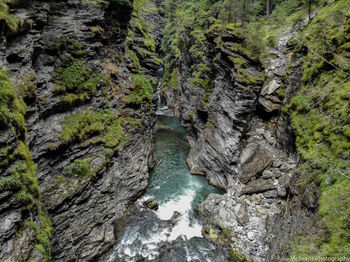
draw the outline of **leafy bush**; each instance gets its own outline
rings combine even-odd
[[[78,177],[94,177],[96,174],[90,165],[90,157],[82,159],[77,159],[72,163],[67,166],[66,167],[65,169],[67,174],[70,175],[76,174]]]
[[[4,69],[0,69],[0,122],[3,122],[7,124],[12,124],[16,126],[22,134],[25,132],[25,123],[24,116],[26,112],[26,105],[23,100],[22,97],[17,94],[17,91],[13,83]]]
[[[83,62],[77,61],[70,66],[66,68],[59,67],[55,70],[57,74],[56,79],[56,91],[59,93],[63,93],[68,92],[76,94],[81,94],[89,90],[92,94],[96,94],[98,85],[102,77],[100,74],[94,74],[91,68],[84,66]]]
[[[0,0],[0,21],[4,21],[7,26],[12,32],[16,32],[18,28],[18,18],[15,16],[9,13],[9,8],[7,4],[10,1],[6,0]]]
[[[114,111],[110,110],[103,110],[96,112],[89,109],[68,115],[62,124],[63,126],[63,130],[61,134],[61,140],[66,143],[70,142],[74,140],[83,141],[94,135],[98,137],[88,142],[92,143],[96,143],[100,142],[104,144],[106,148],[117,148],[118,144],[122,144],[126,141],[127,137],[124,133],[122,125],[122,121],[116,118]]]
[[[152,95],[154,91],[153,92],[152,84],[148,77],[147,77],[142,73],[138,73],[140,74],[135,74],[132,76],[133,84],[132,89],[131,87],[131,92],[128,97],[128,103],[136,105],[139,105],[144,101],[152,102]]]
[[[305,162],[300,168],[301,178],[301,186],[307,188],[311,181],[317,181],[320,189],[319,214],[322,226],[326,228],[326,232],[320,231],[317,235],[302,237],[294,247],[293,255],[307,257],[314,256],[343,257],[350,256],[350,214],[349,210],[350,202],[350,140],[349,136],[350,110],[350,69],[349,64],[350,60],[345,49],[341,48],[349,39],[350,31],[350,20],[348,16],[350,9],[348,1],[336,1],[322,9],[318,14],[308,25],[298,38],[305,39],[297,44],[296,51],[305,54],[305,43],[308,47],[306,54],[301,58],[304,63],[303,68],[302,86],[300,91],[291,101],[285,111],[291,116],[292,126],[296,134],[296,144]]]

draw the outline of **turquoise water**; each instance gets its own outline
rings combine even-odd
[[[211,193],[221,193],[218,189],[208,184],[205,178],[191,175],[186,163],[186,158],[190,149],[186,138],[187,133],[177,118],[165,115],[158,115],[157,130],[155,138],[155,146],[157,162],[149,177],[149,185],[144,196],[138,200],[132,208],[131,215],[125,218],[121,231],[117,233],[117,242],[112,252],[107,258],[106,262],[125,261],[152,261],[156,259],[167,261],[164,256],[170,253],[164,251],[164,244],[180,246],[181,251],[174,251],[178,258],[171,261],[215,261],[225,261],[216,259],[223,254],[207,240],[202,238],[201,233],[203,226],[193,210]],[[160,208],[155,211],[149,209],[144,205],[144,201],[150,198],[158,202]],[[180,215],[170,223],[169,222],[176,211]],[[201,260],[194,259],[202,256]]]
[[[155,144],[157,160],[157,164],[150,174],[149,185],[146,194],[161,205],[185,195],[187,195],[188,191],[195,191],[193,199],[191,202],[192,209],[199,205],[211,193],[220,193],[220,191],[214,187],[208,184],[207,180],[204,177],[191,175],[188,168],[186,161],[190,148],[186,138],[187,134],[186,130],[181,125],[178,119],[174,117],[163,115],[158,117],[158,128],[155,140]]]

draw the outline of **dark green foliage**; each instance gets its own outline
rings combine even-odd
[[[134,8],[126,42],[126,50],[131,58],[133,65],[137,72],[137,74],[132,74],[132,86],[127,101],[128,104],[134,106],[139,106],[144,101],[152,102],[153,86],[153,79],[145,74],[142,70],[140,61],[150,60],[155,64],[159,66],[161,62],[156,53],[155,46],[155,40],[153,32],[155,25],[146,21],[145,16],[151,16],[158,11],[158,10],[154,2],[149,0],[134,0]]]
[[[21,96],[17,92],[16,88],[4,69],[0,69],[0,122],[7,124],[11,124],[17,127],[19,131],[23,134],[25,130],[24,116],[26,112],[26,105]]]
[[[152,84],[148,77],[147,77],[142,73],[132,75],[133,85],[131,89],[131,92],[128,97],[128,103],[135,105],[139,105],[144,101],[152,102],[152,97],[153,91]]]
[[[76,94],[81,94],[85,92],[89,91],[93,94],[96,94],[97,90],[97,86],[102,78],[100,74],[94,74],[91,68],[84,66],[83,62],[77,61],[70,66],[66,68],[59,67],[55,70],[57,74],[56,81],[56,91],[59,93],[63,93],[68,92]]]
[[[77,159],[72,163],[67,166],[66,166],[65,170],[68,175],[76,175],[79,177],[91,177],[89,178],[96,176],[96,173],[95,173],[90,165],[90,157],[82,159]]]
[[[20,93],[22,97],[35,97],[37,92],[37,87],[35,82],[36,80],[36,73],[33,71],[31,71],[26,73],[21,77],[21,81],[22,83],[19,88],[19,93]]]
[[[50,256],[51,246],[50,239],[52,235],[52,223],[48,216],[42,211],[41,210],[39,216],[41,221],[40,226],[36,225],[38,224],[32,220],[28,220],[28,225],[34,230],[36,237],[35,242],[34,240],[35,248],[35,249],[42,253],[44,258],[46,261],[50,260]]]
[[[286,110],[291,117],[291,122],[296,134],[296,144],[305,162],[300,169],[302,186],[307,187],[311,181],[317,181],[320,186],[321,195],[319,202],[319,213],[322,225],[327,228],[327,233],[321,232],[317,235],[301,238],[294,249],[294,254],[298,256],[311,256],[346,257],[350,255],[350,208],[350,169],[350,131],[350,70],[349,66],[350,58],[343,47],[349,40],[350,30],[350,20],[348,16],[350,12],[350,6],[348,0],[337,1],[322,9],[301,34],[296,42],[296,51],[305,52],[305,43],[308,47],[306,55],[302,57],[303,67],[302,87],[300,91],[292,100]]]
[[[56,67],[56,82],[55,91],[59,94],[61,94],[61,101],[65,102],[70,105],[77,102],[81,103],[85,101],[90,95],[96,95],[97,91],[100,86],[108,86],[110,83],[110,79],[105,75],[98,73],[93,73],[93,70],[89,67],[85,66],[82,61],[74,61],[70,66],[65,68],[61,67]]]
[[[41,222],[40,230],[33,221],[36,237],[35,244],[35,248],[42,253],[45,259],[49,261],[50,255],[50,239],[52,231],[52,227],[50,219],[46,216],[42,210],[42,205],[40,201],[40,192],[37,178],[35,176],[37,168],[33,160],[30,152],[25,142],[21,140],[25,136],[26,130],[24,120],[24,115],[26,111],[26,106],[21,95],[30,95],[36,90],[32,85],[33,75],[29,76],[24,76],[24,82],[22,87],[17,91],[14,85],[4,70],[0,70],[0,99],[1,121],[13,124],[15,129],[15,133],[20,134],[15,145],[6,147],[0,149],[0,166],[5,167],[12,166],[9,175],[0,179],[0,192],[11,191],[15,195],[16,199],[23,209],[30,211],[34,209],[39,210]]]
[[[210,78],[212,74],[212,68],[213,64],[207,56],[206,49],[207,39],[206,35],[208,28],[212,23],[210,18],[212,13],[210,10],[211,4],[207,1],[203,0],[201,1],[180,1],[176,2],[170,1],[165,1],[165,9],[167,24],[163,32],[162,47],[165,56],[164,61],[165,73],[163,79],[163,86],[172,86],[172,88],[177,89],[178,81],[178,61],[180,57],[180,53],[183,52],[193,61],[191,69],[192,76],[190,81],[194,86],[198,86],[210,91],[212,87],[212,82]],[[174,13],[178,14],[175,17]]]
[[[66,117],[63,123],[63,130],[61,136],[61,140],[66,143],[70,142],[74,140],[80,141],[84,141],[95,135],[96,137],[88,142],[90,143],[97,143],[101,142],[108,148],[116,148],[119,144],[123,145],[127,139],[127,136],[123,133],[122,122],[115,115],[114,111],[110,110],[101,111],[95,112],[89,109],[78,112],[70,115]]]
[[[153,1],[147,0],[134,0],[134,8],[131,21],[130,22],[130,27],[128,32],[128,36],[125,42],[127,47],[127,51],[129,54],[133,62],[136,69],[141,70],[140,61],[141,58],[145,59],[146,58],[152,59],[154,63],[160,65],[161,61],[155,51],[155,41],[154,36],[152,32],[156,26],[146,21],[144,17],[152,15],[158,11]]]
[[[9,0],[0,0],[0,22],[4,22],[5,24],[12,32],[16,32],[18,28],[18,24],[19,22],[17,17],[9,13],[9,10],[8,3],[12,1]]]
[[[266,52],[264,42],[262,39],[261,27],[257,24],[246,25],[243,27],[236,27],[232,24],[225,25],[221,20],[216,18],[217,11],[221,2],[202,0],[200,1],[168,1],[165,2],[165,9],[167,24],[163,32],[162,49],[166,56],[164,60],[165,66],[165,73],[163,79],[163,85],[174,87],[174,82],[177,88],[178,79],[173,77],[177,75],[178,62],[181,52],[186,61],[191,61],[191,77],[188,81],[195,87],[200,87],[206,90],[206,97],[203,98],[206,104],[211,93],[214,75],[214,64],[221,54],[212,51],[223,49],[227,50],[238,72],[234,76],[237,80],[246,85],[260,85],[264,80],[265,76],[262,74],[253,75],[245,69],[249,59],[255,63],[260,64],[262,59]],[[227,41],[223,41],[224,36],[229,36],[234,39],[238,39],[237,42]],[[214,47],[218,48],[213,50]]]

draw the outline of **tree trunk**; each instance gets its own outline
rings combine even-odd
[[[272,0],[266,0],[266,18],[269,18],[270,15],[272,10]]]
[[[221,11],[222,7],[224,3],[224,0],[222,0],[221,3],[220,7],[219,8],[216,13],[215,18],[216,19],[218,19],[218,17]]]
[[[229,3],[228,19],[228,24],[232,22],[232,9],[233,1],[231,0]]]
[[[308,0],[308,14],[309,22],[311,19],[311,10],[312,0]]]
[[[242,17],[242,23],[244,23],[248,21],[249,5],[249,0],[245,0],[244,3],[244,5]]]

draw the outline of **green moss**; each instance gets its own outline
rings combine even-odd
[[[63,123],[63,131],[61,137],[61,141],[68,142],[74,139],[82,140],[85,139],[85,136],[93,134],[102,131],[103,127],[103,123],[100,118],[100,114],[94,112],[88,109],[88,110],[75,113],[70,115],[66,117]]]
[[[229,251],[230,256],[235,260],[233,261],[242,262],[246,261],[245,257],[239,250],[239,249],[232,247],[231,247]]]
[[[168,70],[165,70],[165,73],[163,77],[163,81],[162,82],[163,86],[170,87],[175,90],[179,89],[178,88],[179,82],[179,75],[178,68],[174,68],[172,71]]]
[[[145,59],[152,60],[153,64],[160,65],[161,61],[156,53],[155,42],[153,31],[155,29],[155,25],[146,21],[145,17],[152,16],[153,14],[159,12],[154,2],[150,0],[135,0],[133,4],[134,7],[131,20],[130,25],[128,32],[128,36],[125,41],[126,45],[126,49],[132,60],[135,68],[140,72],[141,68],[140,59],[144,60]]]
[[[211,78],[212,70],[208,65],[203,63],[200,63],[193,66],[192,65],[193,74],[192,72],[193,77],[188,80],[195,86],[199,86],[202,88],[203,88],[208,91],[212,89],[212,82]]]
[[[14,154],[13,154],[16,147],[12,145],[11,146],[7,146],[0,148],[0,167],[5,167],[9,165],[13,160],[14,158]]]
[[[29,96],[34,94],[36,90],[35,83],[35,73],[28,73],[22,76],[22,85],[17,89],[9,78],[5,70],[0,69],[0,121],[8,124],[12,124],[14,133],[17,134],[16,141],[13,145],[6,147],[0,149],[0,165],[6,166],[10,166],[7,176],[0,179],[0,192],[8,191],[13,193],[17,202],[22,209],[31,212],[34,210],[38,211],[41,221],[40,230],[37,226],[35,227],[36,239],[34,245],[39,246],[38,250],[43,253],[45,259],[49,261],[50,251],[50,238],[52,230],[51,221],[44,213],[40,199],[40,193],[38,181],[35,175],[37,168],[32,158],[32,156],[24,140],[26,135],[26,130],[24,120],[24,116],[26,112],[26,105],[23,100],[22,96]]]
[[[138,73],[140,74],[135,74],[132,76],[133,84],[131,91],[128,97],[128,103],[131,104],[135,105],[139,105],[144,101],[152,102],[152,95],[154,91],[153,90],[152,84],[148,77],[143,74],[144,73]]]
[[[238,73],[235,73],[234,76],[237,81],[245,85],[261,85],[264,83],[266,76],[266,74],[264,73],[258,73],[255,75],[254,75],[246,70],[241,68],[241,69],[238,70]]]
[[[276,93],[278,97],[278,98],[283,99],[285,95],[286,89],[286,87],[282,82]]]
[[[300,58],[304,62],[303,69],[302,86],[300,91],[286,108],[286,112],[290,115],[292,126],[296,134],[296,145],[305,161],[299,170],[301,176],[300,185],[306,189],[313,181],[317,181],[320,190],[319,209],[320,223],[326,230],[312,236],[301,237],[293,247],[293,256],[311,257],[317,255],[326,257],[341,257],[350,255],[349,237],[350,233],[349,191],[350,185],[349,179],[350,173],[349,169],[350,163],[350,140],[349,136],[350,108],[349,100],[350,86],[349,76],[350,72],[348,65],[349,61],[345,54],[346,50],[342,47],[347,40],[346,36],[350,33],[347,28],[350,24],[350,19],[347,17],[350,11],[350,7],[347,1],[336,1],[320,10],[318,14],[309,24],[299,37],[303,39],[313,51],[309,51]],[[305,50],[300,42],[296,48],[296,52]],[[316,56],[315,51],[323,57]],[[325,62],[324,60],[330,61],[333,65]]]
[[[106,135],[103,137],[103,141],[106,147],[109,148],[113,148],[117,147],[120,142],[123,145],[126,138],[125,136],[124,138],[124,134],[121,122],[120,120],[113,120],[108,127]],[[135,123],[136,122],[132,123],[135,124]]]
[[[50,252],[51,250],[50,239],[52,235],[52,223],[48,216],[46,216],[44,212],[42,211],[41,210],[39,216],[41,221],[40,223],[40,227],[32,220],[28,220],[28,223],[30,227],[34,230],[36,237],[34,244],[35,249],[41,253],[42,253],[44,258],[46,261],[50,260]]]
[[[6,4],[11,1],[4,0],[0,0],[0,21],[4,21],[5,25],[13,32],[16,32],[18,28],[18,25],[19,21],[17,17],[11,14],[10,14],[8,5]]]
[[[127,47],[127,51],[131,58],[135,67],[139,70],[141,67],[139,59],[135,52],[128,48]]]
[[[59,67],[55,69],[56,73],[56,82],[55,89],[56,93],[62,95],[60,100],[70,105],[84,102],[91,95],[96,95],[99,87],[106,86],[110,86],[111,81],[109,76],[98,73],[93,73],[93,70],[89,67],[85,66],[82,61],[75,61],[69,66],[65,68]]]
[[[80,50],[84,48],[84,44],[83,44],[76,40],[74,40],[73,44],[71,46],[72,49],[75,50]]]
[[[61,175],[57,177],[54,182],[55,186],[59,186],[65,183],[66,183],[66,179],[68,179],[63,175]]]
[[[13,164],[13,168],[10,176],[0,179],[0,191],[12,191],[15,195],[17,200],[22,206],[22,208],[30,211],[34,208],[39,211],[39,216],[41,221],[40,228],[32,221],[29,223],[35,232],[36,238],[34,245],[37,250],[42,253],[45,259],[49,261],[50,255],[50,239],[52,232],[52,227],[50,219],[44,213],[40,199],[40,194],[37,177],[35,177],[36,169],[36,165],[32,159],[31,154],[24,142],[20,141],[19,142],[18,146],[14,153],[14,157],[18,160]]]
[[[90,164],[91,161],[89,157],[87,158],[81,159],[77,159],[72,163],[65,167],[65,170],[68,175],[76,175],[79,177],[94,177],[97,175],[96,174]]]
[[[99,74],[94,74],[91,68],[84,66],[83,62],[77,61],[70,66],[66,68],[59,67],[55,70],[57,75],[56,76],[56,86],[55,88],[58,93],[70,92],[75,94],[79,94],[85,91],[89,91],[93,94],[96,94],[99,82],[103,77]]]
[[[0,69],[0,122],[3,122],[7,124],[11,124],[16,126],[16,127],[22,134],[25,133],[25,123],[24,116],[26,112],[27,107],[22,98],[18,93],[13,83],[4,69]]]
[[[51,36],[50,41],[47,46],[48,49],[58,52],[58,51],[63,50],[68,46],[70,41],[66,35],[62,35],[58,37],[52,37]]]
[[[61,101],[62,101],[70,105],[85,102],[88,96],[87,92],[82,92],[84,93],[76,94],[69,93],[61,97]]]
[[[36,95],[37,91],[37,87],[35,82],[36,80],[36,73],[33,71],[31,71],[26,73],[21,77],[21,81],[22,83],[19,88],[19,94],[23,97],[31,97]]]
[[[112,148],[116,148],[120,145],[123,145],[127,139],[127,135],[125,135],[122,126],[122,121],[115,117],[115,111],[109,110],[95,112],[89,109],[68,115],[62,124],[63,126],[63,130],[61,134],[61,140],[66,143],[73,141],[73,140],[82,141],[86,140],[93,136],[97,136],[93,140],[89,140],[89,143],[103,143],[107,147]]]
[[[217,239],[218,238],[218,234],[217,233],[214,229],[210,228],[209,233],[209,235],[208,235],[210,239]]]

